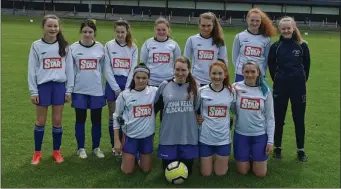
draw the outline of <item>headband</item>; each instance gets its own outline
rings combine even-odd
[[[148,74],[150,74],[149,70],[145,68],[140,68],[142,67],[134,69],[134,74],[137,72],[144,72]]]

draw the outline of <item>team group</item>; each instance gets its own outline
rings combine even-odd
[[[256,176],[263,177],[267,172],[267,160],[270,153],[277,159],[282,159],[281,151],[283,129],[289,98],[292,105],[293,118],[295,126],[298,160],[303,162],[307,160],[304,148],[305,127],[306,89],[310,66],[310,56],[307,44],[302,38],[294,20],[290,17],[285,17],[280,20],[278,26],[281,38],[271,45],[271,37],[275,36],[277,31],[266,14],[257,8],[252,8],[247,15],[248,28],[235,36],[232,51],[232,62],[235,69],[235,81],[232,85],[229,78],[227,52],[222,28],[216,16],[210,12],[201,14],[199,20],[199,34],[188,37],[182,57],[180,46],[169,36],[170,26],[168,20],[159,17],[155,22],[155,36],[146,40],[140,50],[140,60],[138,60],[138,48],[133,41],[130,25],[124,20],[117,20],[114,25],[115,38],[103,45],[95,40],[97,25],[90,19],[84,21],[80,27],[81,39],[69,46],[60,29],[59,17],[52,15],[45,16],[42,22],[44,36],[31,44],[28,65],[28,83],[32,103],[36,105],[36,121],[34,130],[35,149],[31,164],[40,164],[42,157],[41,150],[48,107],[52,106],[52,121],[53,149],[52,156],[58,164],[64,161],[60,151],[62,136],[62,115],[64,104],[70,102],[75,111],[75,137],[77,141],[77,155],[81,158],[87,158],[85,147],[85,124],[87,116],[87,109],[91,110],[92,134],[92,152],[99,158],[105,157],[100,148],[102,118],[102,108],[108,103],[109,115],[108,125],[113,154],[122,156],[121,171],[126,174],[133,172],[136,162],[144,173],[151,171],[154,134],[156,127],[156,114],[160,112],[160,125],[157,157],[162,159],[163,171],[170,162],[177,160],[183,162],[191,175],[194,158],[200,158],[200,173],[207,177],[213,172],[217,175],[224,175],[228,170],[228,165],[232,144],[238,172],[245,175],[251,168]],[[271,91],[264,78],[268,69],[274,85]],[[231,136],[232,118],[230,111],[235,115],[233,140]]]

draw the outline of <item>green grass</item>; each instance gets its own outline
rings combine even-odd
[[[52,147],[51,126],[51,114],[49,109],[48,119],[43,146],[43,161],[37,166],[30,165],[34,147],[33,136],[33,128],[35,120],[35,108],[30,102],[30,97],[27,84],[27,59],[31,43],[41,37],[40,18],[33,18],[34,22],[30,24],[28,17],[14,17],[2,16],[2,38],[1,67],[2,91],[1,95],[2,103],[2,187],[103,187],[107,188],[132,187],[174,187],[165,181],[160,168],[160,160],[155,157],[152,173],[144,174],[137,170],[132,176],[125,176],[120,171],[119,161],[111,156],[107,125],[108,115],[106,106],[103,111],[103,126],[101,148],[106,152],[106,158],[99,160],[92,155],[86,160],[79,159],[76,155],[76,141],[74,135],[74,125],[75,117],[73,109],[67,103],[63,116],[63,126],[64,131],[62,149],[66,161],[58,166],[50,156]],[[340,102],[339,98],[340,90],[340,43],[339,32],[321,32],[309,31],[309,35],[304,37],[309,43],[311,54],[311,76],[308,83],[306,121],[306,151],[310,161],[302,164],[296,160],[296,149],[294,128],[289,107],[283,136],[284,158],[281,162],[270,158],[268,168],[268,177],[260,179],[252,175],[242,176],[236,173],[235,162],[231,157],[228,175],[221,177],[214,176],[207,178],[201,177],[199,173],[199,161],[195,162],[194,175],[180,187],[183,187],[289,187],[340,187],[340,119]],[[189,36],[198,32],[197,26],[172,25],[172,36],[179,44],[182,50],[186,40]],[[145,40],[153,35],[153,28],[152,23],[132,23],[133,33],[140,48]],[[79,28],[80,20],[63,20],[63,32],[70,43],[79,40]],[[97,21],[98,29],[97,40],[103,43],[113,38],[113,27],[111,22]],[[243,28],[224,28],[229,57],[231,63],[231,52],[233,37]],[[86,143],[89,153],[91,144],[90,131],[90,122],[88,121],[86,130],[87,134]],[[230,73],[233,79],[233,67],[230,63]]]

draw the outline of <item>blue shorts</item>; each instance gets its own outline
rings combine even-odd
[[[106,104],[105,97],[103,96],[94,96],[82,94],[74,93],[72,93],[72,106],[73,108],[82,109],[98,109],[104,107]]]
[[[110,101],[115,101],[117,98],[114,91],[113,91],[108,82],[109,81],[106,81],[105,94],[107,100]],[[116,81],[119,86],[122,92],[125,88],[125,86],[127,81],[127,77],[125,76],[114,76]]]
[[[231,151],[231,144],[223,145],[216,145],[218,146],[213,145],[209,145],[199,142],[199,149],[200,157],[208,157],[213,155],[214,154],[221,156],[229,156]]]
[[[179,159],[191,159],[198,158],[199,156],[199,149],[198,145],[159,145],[158,154],[157,156],[162,159],[170,160]]]
[[[65,96],[66,90],[65,83],[63,82],[55,82],[51,81],[51,82],[44,83],[37,86],[38,90],[39,99],[39,103],[38,106],[42,106],[59,105],[64,105],[65,101]]]
[[[249,161],[250,161],[252,157],[252,161],[258,161],[256,162],[266,161],[268,158],[266,154],[266,150],[267,142],[268,139],[267,134],[262,135],[258,136],[246,136],[239,134],[235,132],[234,135],[234,156],[236,161],[244,162]]]
[[[145,138],[137,139],[131,138],[123,134],[122,144],[123,146],[123,152],[136,155],[135,154],[138,152],[141,154],[149,154],[153,152],[153,142],[154,134]]]
[[[243,81],[244,80],[244,76],[242,75],[236,74],[235,77],[235,82]]]

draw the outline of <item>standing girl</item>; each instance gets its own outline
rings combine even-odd
[[[151,77],[149,81],[149,85],[154,86],[159,86],[163,81],[167,80],[172,79],[174,74],[173,70],[174,66],[174,61],[177,57],[181,55],[181,51],[179,45],[175,41],[171,39],[169,34],[170,30],[170,23],[164,18],[158,18],[155,22],[155,27],[154,25],[155,33],[155,37],[147,39],[141,48],[141,53],[140,62],[145,63],[150,70],[151,74],[150,73]]]
[[[274,157],[281,160],[281,150],[283,130],[284,123],[289,99],[290,99],[292,107],[292,115],[295,127],[298,160],[303,162],[307,160],[304,150],[305,126],[306,94],[306,83],[309,77],[310,65],[310,54],[308,46],[303,40],[294,20],[290,17],[285,17],[279,21],[279,29],[281,34],[280,39],[271,46],[268,62],[270,72],[274,85],[273,85],[275,116],[276,120],[275,139],[275,150]]]
[[[192,72],[194,77],[200,84],[202,86],[210,83],[210,78],[209,69],[211,64],[218,59],[220,59],[228,65],[227,52],[223,36],[223,31],[218,19],[214,13],[210,12],[207,12],[200,15],[199,20],[199,25],[200,33],[189,37],[186,42],[184,53],[184,56],[192,61]]]
[[[120,93],[122,91],[126,88],[128,88],[131,82],[133,74],[133,68],[137,65],[138,55],[138,48],[134,42],[133,44],[133,38],[131,33],[130,26],[127,21],[123,20],[117,20],[115,24],[116,39],[114,39],[106,43],[104,50],[105,50],[105,69],[104,67],[106,81],[105,95],[107,99],[108,104],[109,116],[109,133],[111,141],[112,149],[113,154],[116,154],[114,150],[113,127],[113,123],[112,116],[114,112],[115,108],[115,103],[116,99]]]
[[[199,101],[198,84],[192,76],[190,72],[190,62],[187,58],[180,56],[174,61],[174,79],[162,82],[157,92],[155,99],[155,108],[156,114],[159,110],[163,112],[163,116],[160,124],[159,141],[158,157],[162,159],[163,170],[165,170],[169,163],[176,161],[182,161],[187,167],[190,175],[192,171],[193,160],[198,157],[199,153],[198,146],[198,123],[196,117],[196,112],[199,106]]]
[[[106,105],[105,101],[103,85],[102,74],[104,63],[104,50],[103,45],[95,40],[96,33],[97,29],[95,23],[90,19],[83,21],[80,27],[80,32],[82,36],[81,40],[72,44],[71,47],[72,56],[74,61],[75,81],[74,89],[72,95],[72,107],[75,108],[76,117],[75,130],[75,136],[78,144],[77,153],[81,159],[88,158],[85,149],[85,124],[87,116],[87,109],[91,109],[91,116],[92,128],[91,132],[92,136],[92,151],[98,158],[102,158],[105,156],[99,148],[101,135],[101,124],[102,108]]]
[[[248,26],[248,28],[241,32],[236,35],[234,40],[233,47],[232,58],[235,69],[235,82],[242,81],[244,78],[242,74],[242,69],[243,65],[249,61],[251,61],[259,63],[261,73],[265,78],[267,67],[267,59],[271,43],[270,38],[276,34],[276,28],[272,24],[272,22],[266,14],[257,8],[252,8],[248,13],[246,18]]]
[[[261,75],[261,72],[258,64],[253,62],[248,62],[242,66],[242,71],[244,79],[245,80],[232,84],[236,92],[236,101],[235,105],[236,117],[236,121],[234,137],[234,154],[237,165],[238,172],[242,174],[247,174],[250,168],[250,161],[252,161],[252,168],[255,175],[259,177],[263,177],[266,176],[267,170],[267,155],[272,152],[273,148],[274,126],[275,128],[273,105],[273,100],[271,92],[264,79]]]
[[[123,152],[123,156],[121,168],[122,172],[126,174],[132,173],[135,166],[135,154],[140,153],[140,167],[143,172],[147,172],[151,171],[152,167],[153,137],[155,130],[155,123],[154,102],[157,89],[156,87],[148,86],[148,80],[150,76],[150,70],[143,64],[138,64],[133,71],[133,79],[128,89],[124,90],[118,97],[115,112],[113,115],[114,123],[114,127],[115,151],[119,153]],[[124,134],[122,142],[120,140],[119,131],[121,127]],[[120,125],[119,120],[119,116],[123,116],[124,124]]]
[[[60,21],[58,17],[54,15],[46,15],[42,22],[44,37],[32,43],[29,55],[28,66],[28,84],[31,95],[31,102],[36,105],[36,119],[34,131],[35,151],[31,163],[35,165],[39,163],[42,157],[41,153],[41,149],[44,133],[48,107],[52,104],[52,121],[53,151],[52,156],[58,164],[64,161],[60,151],[62,136],[62,114],[65,102],[69,103],[71,99],[71,92],[73,91],[74,79],[73,66],[71,52],[60,28]]]
[[[199,145],[201,174],[204,176],[210,176],[214,168],[215,175],[225,175],[228,170],[228,162],[231,149],[230,124],[230,115],[229,113],[231,105],[235,103],[235,95],[229,82],[229,74],[226,66],[223,62],[217,61],[211,64],[209,71],[211,79],[211,83],[200,88],[200,114],[203,119],[199,133]],[[213,164],[213,155],[215,155],[215,160]]]

